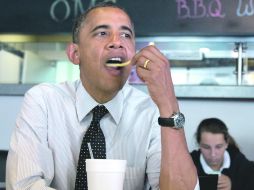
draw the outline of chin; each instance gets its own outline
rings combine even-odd
[[[112,82],[109,86],[109,84],[105,84],[104,89],[106,91],[111,94],[112,93],[116,92],[114,93],[116,93],[122,89],[124,85],[125,84],[120,83],[116,84],[116,83],[113,84]]]

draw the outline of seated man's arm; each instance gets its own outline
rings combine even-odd
[[[196,168],[189,154],[186,143],[183,129],[177,130],[170,128],[162,127],[161,131],[162,135],[162,159],[161,163],[160,184],[160,190],[189,190],[198,189]]]
[[[53,158],[52,153],[48,147],[47,142],[46,119],[46,115],[44,111],[43,104],[40,103],[40,98],[36,99],[28,93],[25,97],[23,105],[20,113],[17,119],[15,128],[11,138],[10,149],[8,155],[6,170],[6,188],[10,190],[20,189],[19,190],[25,189],[28,190],[51,189],[49,186],[53,178],[54,174]]]
[[[147,86],[148,91],[152,99],[157,106],[160,114],[160,117],[165,118],[171,117],[173,113],[179,112],[178,102],[174,92],[174,87],[170,70],[170,64],[168,59],[154,44],[143,48],[135,55],[132,61],[136,66],[137,73],[140,79],[144,81]],[[184,131],[183,129],[178,130],[168,127],[161,126],[161,158],[160,185],[160,190],[193,190],[197,182],[197,174],[195,166],[190,156],[187,146]]]

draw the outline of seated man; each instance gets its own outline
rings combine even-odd
[[[23,190],[82,190],[87,189],[87,178],[85,168],[85,160],[89,158],[88,153],[88,143],[91,143],[96,158],[119,159],[127,160],[127,167],[125,175],[124,190],[141,190],[149,188],[153,190],[193,190],[197,182],[196,170],[187,148],[182,121],[174,123],[175,119],[183,121],[174,91],[168,59],[154,46],[148,46],[136,53],[135,44],[135,35],[133,23],[127,13],[121,8],[109,2],[92,7],[76,19],[73,29],[73,42],[68,45],[67,52],[68,57],[73,64],[79,65],[80,71],[80,80],[58,84],[41,84],[34,87],[26,93],[22,107],[11,140],[7,163],[7,169],[6,186],[8,190],[14,189]],[[147,86],[149,94],[144,93],[126,83],[131,71],[132,65],[136,66],[137,74]],[[118,65],[112,67],[114,63]]]
[[[200,179],[200,186],[201,190],[203,189],[201,180],[203,179],[200,176],[218,175],[218,182],[217,189],[222,190],[254,190],[254,163],[248,160],[240,151],[237,145],[233,139],[228,132],[227,126],[220,120],[216,118],[209,118],[203,120],[199,125],[196,134],[196,140],[199,145],[199,150],[195,150],[191,152],[192,158],[197,168]]]

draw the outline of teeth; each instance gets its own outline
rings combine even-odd
[[[122,61],[120,57],[113,57],[115,58],[111,58],[110,61],[117,61],[121,62]]]

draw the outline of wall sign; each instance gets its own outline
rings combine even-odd
[[[134,0],[112,0],[122,6],[127,10],[134,20],[137,36],[156,36],[179,35],[187,35],[191,36],[195,35],[230,36],[241,36],[245,35],[249,36],[254,35],[254,0]],[[72,28],[73,19],[78,15],[83,12],[89,7],[101,1],[97,0],[29,0],[23,1],[19,0],[0,0],[0,33],[46,34],[57,34],[70,33]]]

